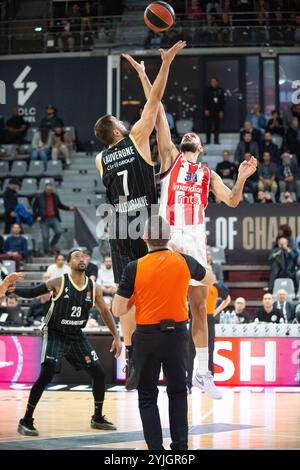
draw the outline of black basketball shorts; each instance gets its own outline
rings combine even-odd
[[[58,331],[44,326],[43,333],[43,338],[41,358],[41,364],[47,361],[54,361],[56,364],[56,372],[60,371],[62,358],[65,357],[68,362],[77,370],[90,367],[95,362],[99,361],[97,354],[90,343],[83,334],[72,335],[61,333]]]

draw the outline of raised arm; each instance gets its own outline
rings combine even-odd
[[[110,352],[116,351],[115,356],[116,358],[120,356],[122,351],[122,343],[119,334],[117,330],[116,324],[112,314],[103,298],[101,287],[98,285],[96,285],[96,289],[95,304],[102,317],[104,322],[109,329],[114,339],[111,348]]]
[[[151,160],[151,154],[150,150],[149,137],[154,128],[160,103],[164,93],[168,77],[170,66],[176,54],[186,46],[185,41],[179,41],[167,51],[160,49],[162,60],[162,64],[159,72],[155,80],[142,114],[140,119],[133,127],[131,131],[131,135],[135,140],[138,146],[148,159]]]
[[[234,186],[231,191],[224,183],[221,178],[218,174],[213,171],[211,173],[211,190],[216,197],[230,207],[236,207],[240,202],[242,198],[243,193],[243,189],[246,181],[252,174],[254,174],[257,168],[257,160],[252,156],[249,161],[244,161],[240,164],[239,168],[238,175],[236,182]]]
[[[159,154],[161,162],[161,167],[160,171],[162,172],[166,171],[172,164],[178,155],[178,151],[172,140],[170,129],[167,120],[164,108],[160,102],[155,125],[157,133],[157,141]],[[149,98],[152,87],[152,85],[145,71],[144,61],[138,62],[134,60],[131,56],[127,54],[123,54],[123,56],[131,65],[136,71],[142,84],[144,92],[146,99]]]

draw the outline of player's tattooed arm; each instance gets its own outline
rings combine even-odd
[[[155,124],[155,126],[157,133],[157,140],[159,155],[161,162],[161,168],[160,172],[162,173],[168,170],[176,158],[178,154],[178,150],[173,142],[164,107],[161,102],[160,104]],[[129,54],[123,54],[123,56],[131,65],[136,71],[142,84],[144,92],[146,99],[149,98],[152,87],[152,85],[146,73],[145,68],[144,61],[138,62],[133,59]]]
[[[213,171],[211,173],[211,190],[215,196],[218,200],[223,202],[230,207],[235,207],[239,204],[243,197],[243,190],[247,179],[253,174],[254,174],[257,168],[257,160],[252,156],[250,160],[242,162],[239,168],[238,176],[236,182],[234,186],[231,191],[224,183],[221,178],[218,174]]]
[[[120,356],[122,349],[122,344],[116,325],[114,318],[107,305],[103,298],[101,287],[98,285],[96,285],[96,289],[95,302],[96,307],[100,313],[106,326],[108,327],[114,339],[111,348],[111,352],[115,351],[115,356],[116,358]]]

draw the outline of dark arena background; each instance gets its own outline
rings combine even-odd
[[[173,142],[179,147],[183,134],[193,131],[200,136],[205,150],[199,159],[204,167],[217,172],[230,189],[234,186],[241,163],[252,154],[258,161],[258,169],[246,182],[240,204],[234,208],[226,206],[210,192],[205,217],[207,241],[212,257],[212,269],[230,297],[228,305],[215,317],[214,382],[223,395],[222,400],[212,400],[199,388],[189,386],[188,403],[189,451],[209,450],[300,450],[300,2],[296,0],[169,0],[176,14],[175,24],[166,32],[156,33],[146,26],[143,19],[144,10],[151,2],[136,0],[73,1],[69,0],[0,0],[0,263],[2,280],[9,273],[20,271],[25,275],[17,286],[30,288],[68,271],[66,256],[74,246],[88,251],[91,273],[103,292],[110,309],[116,289],[112,271],[107,220],[103,208],[107,201],[106,190],[95,164],[95,157],[104,148],[95,137],[94,124],[101,115],[113,114],[130,129],[139,119],[146,101],[137,73],[121,55],[126,53],[143,62],[152,84],[161,66],[160,48],[167,49],[181,39],[188,45],[172,62],[163,101]],[[31,387],[39,375],[46,298],[31,300],[8,293],[0,299],[0,450],[106,450],[112,454],[125,449],[138,457],[136,450],[147,450],[138,405],[138,392],[125,390],[125,347],[117,360],[110,351],[112,337],[99,312],[94,308],[83,331],[99,357],[105,371],[106,391],[103,411],[118,429],[114,431],[91,429],[90,420],[93,410],[92,386],[89,376],[82,371],[77,372],[66,360],[43,395],[36,411],[35,422],[40,436],[25,437],[17,433],[18,421],[23,417]],[[46,183],[58,197],[59,218],[55,216],[56,239],[50,243],[49,230],[38,209]],[[165,377],[161,374],[158,399],[165,449],[169,450],[171,442]],[[259,321],[258,313],[266,308],[265,294],[271,294],[271,307],[282,312],[281,320]],[[155,172],[159,172],[161,163],[154,130],[150,140]],[[222,98],[217,102],[209,99],[212,79],[216,79]],[[117,327],[122,335],[120,323],[116,317]]]

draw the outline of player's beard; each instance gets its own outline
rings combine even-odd
[[[83,267],[79,267],[79,266],[74,270],[80,273],[84,273],[86,270],[86,265],[83,269]]]
[[[190,152],[195,153],[199,145],[193,142],[184,142],[180,144],[180,148],[181,152]]]

